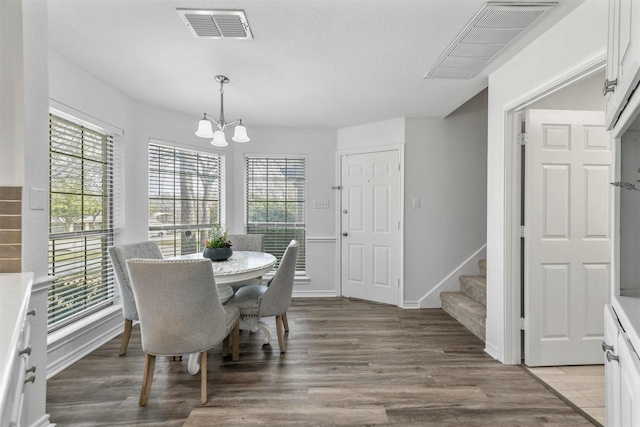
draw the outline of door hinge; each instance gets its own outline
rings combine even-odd
[[[397,167],[398,172],[400,172],[401,168],[400,162],[399,164],[398,162]]]
[[[519,237],[523,238],[527,237],[527,233],[528,231],[526,226],[525,225],[521,225],[519,229]]]
[[[399,220],[397,226],[398,224],[398,230],[402,229],[401,228],[400,226],[400,222]]]
[[[526,145],[528,142],[528,133],[519,133],[517,137],[517,142],[518,140],[519,145]]]
[[[526,319],[524,318],[520,318],[520,330],[526,331],[528,328],[528,323]]]

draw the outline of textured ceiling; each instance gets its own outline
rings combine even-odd
[[[216,74],[226,75],[231,81],[225,88],[225,114],[229,120],[241,117],[247,127],[339,128],[401,117],[444,117],[487,86],[487,75],[528,43],[580,4],[583,0],[561,0],[556,8],[470,80],[423,79],[424,74],[482,6],[483,0],[239,0],[233,1],[205,0],[48,0],[50,48],[134,100],[190,115],[197,121],[205,111],[215,117],[219,115],[219,85],[213,80]],[[179,8],[241,9],[245,12],[255,40],[195,39],[175,10]]]

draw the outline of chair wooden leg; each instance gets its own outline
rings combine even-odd
[[[231,341],[232,347],[232,361],[238,361],[239,359],[240,336],[240,333],[239,320],[235,325],[232,331],[232,337]]]
[[[284,330],[282,315],[278,315],[277,317],[276,315],[276,325],[278,340],[280,351],[282,353],[286,352],[286,345],[284,339],[284,333],[283,328]]]
[[[286,312],[282,314],[282,317],[284,326],[284,330],[285,332],[289,332],[289,328],[287,316],[287,314]]]
[[[225,337],[223,341],[222,356],[224,357],[228,355],[230,351],[230,344],[232,344],[231,333]]]
[[[201,383],[201,404],[207,404],[207,351],[202,351],[200,361]]]
[[[145,406],[148,401],[150,393],[154,372],[155,364],[155,355],[146,354],[145,361],[145,368],[143,378],[143,383],[139,401],[139,406]]]
[[[119,356],[121,356],[125,355],[127,349],[131,334],[132,331],[133,321],[129,319],[125,319],[124,327],[124,331],[122,336],[122,340],[120,349]]]

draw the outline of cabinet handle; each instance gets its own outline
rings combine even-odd
[[[34,308],[30,310],[26,313],[27,318],[29,316],[33,316],[35,317],[37,312],[35,308]]]
[[[611,345],[607,345],[605,341],[603,341],[602,344],[602,348],[603,352],[612,351],[614,351],[614,347]]]
[[[603,95],[605,95],[610,92],[614,92],[617,84],[617,79],[613,80],[614,81],[605,80],[603,90]]]
[[[18,352],[18,356],[25,355],[23,354],[30,355],[31,353],[31,347],[30,345],[25,348],[26,349],[21,350]]]
[[[36,365],[34,365],[30,368],[25,370],[25,373],[35,373],[36,371]]]
[[[606,356],[606,357],[609,362],[614,361],[618,362],[619,364],[619,356],[614,355],[609,351],[607,351]]]

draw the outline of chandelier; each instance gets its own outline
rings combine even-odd
[[[199,123],[198,129],[195,133],[196,136],[204,138],[212,138],[211,144],[218,147],[224,147],[228,146],[224,132],[226,127],[236,124],[234,134],[232,138],[233,141],[241,143],[250,141],[246,129],[242,124],[242,119],[237,119],[227,123],[224,117],[224,108],[223,97],[224,93],[223,86],[231,81],[225,76],[217,75],[214,80],[220,84],[220,115],[217,121],[206,113]],[[212,124],[215,124],[218,130],[213,131]]]

